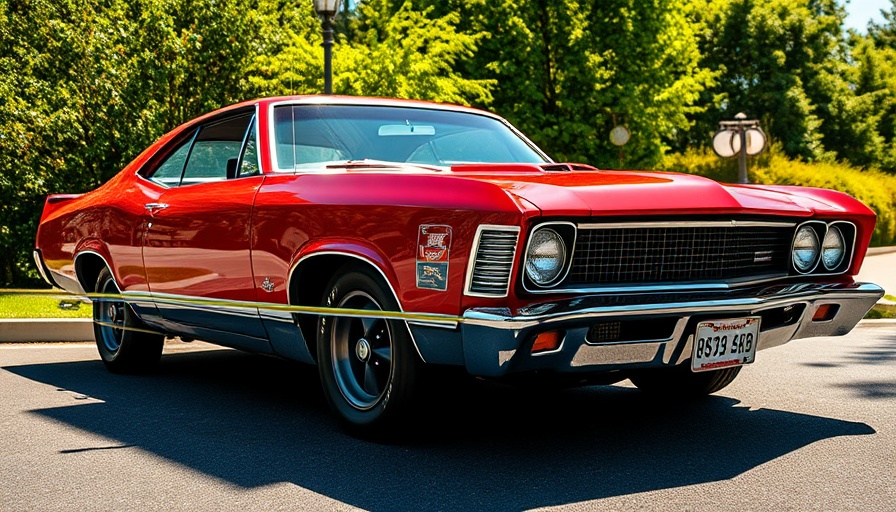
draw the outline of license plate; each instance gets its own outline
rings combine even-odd
[[[694,372],[714,370],[752,363],[755,359],[756,348],[758,340],[760,321],[760,317],[747,317],[732,319],[705,321],[698,324],[692,352],[691,367]]]

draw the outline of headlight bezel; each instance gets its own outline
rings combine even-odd
[[[852,261],[854,257],[857,234],[857,228],[853,222],[841,220],[826,221],[818,220],[804,222],[796,226],[790,249],[790,269],[798,275],[837,275],[845,273],[852,265]],[[800,230],[807,227],[813,229],[818,243],[818,247],[813,264],[807,270],[803,270],[796,265],[795,258],[795,245]],[[839,230],[843,243],[843,253],[836,265],[827,265],[824,260],[824,242],[831,229]]]
[[[834,225],[829,225],[821,244],[820,259],[822,266],[828,271],[835,271],[842,263],[846,256],[846,245],[845,236],[840,228]],[[826,255],[829,252],[828,243],[829,238],[833,235],[839,238],[840,247],[839,248],[840,252],[839,257],[835,263],[829,265]],[[834,248],[829,249],[834,251]]]
[[[828,227],[824,222],[816,221],[811,221],[800,224],[795,230],[790,249],[790,260],[792,268],[800,274],[810,274],[816,269],[819,263],[821,252],[821,243]],[[808,264],[802,267],[797,263],[797,244],[802,232],[809,233],[814,240],[815,248],[815,252]]]
[[[530,292],[548,290],[563,282],[566,278],[570,269],[573,255],[577,231],[576,225],[571,222],[558,222],[541,223],[533,227],[528,236],[521,264],[521,270],[524,289]],[[544,230],[549,230],[557,236],[561,243],[562,251],[559,269],[555,276],[549,280],[543,282],[539,282],[531,276],[529,271],[530,253],[536,240],[537,235]]]

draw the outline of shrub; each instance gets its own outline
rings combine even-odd
[[[802,186],[833,189],[849,194],[866,204],[878,215],[876,228],[871,240],[872,246],[896,245],[896,176],[873,170],[862,170],[845,164],[821,162],[809,163],[784,157],[774,150],[749,160],[749,178],[752,183]],[[669,155],[665,159],[661,168],[666,170],[701,175],[722,182],[737,182],[737,159],[722,159],[707,150],[689,150],[685,153]]]

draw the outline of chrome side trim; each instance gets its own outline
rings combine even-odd
[[[519,249],[519,234],[522,229],[518,226],[496,225],[487,225],[483,224],[478,226],[474,239],[468,260],[464,290],[465,296],[492,298],[504,298],[508,296],[511,282],[513,281],[513,268],[517,261]],[[507,286],[502,295],[489,294],[479,293],[471,291],[473,275],[474,270],[482,233],[487,230],[511,232],[517,234],[517,240],[514,248],[510,272],[508,277]]]
[[[259,312],[257,307],[247,306],[233,306],[221,304],[203,304],[195,301],[196,297],[185,295],[165,293],[151,292],[151,300],[156,304],[164,304],[167,309],[192,310],[199,310],[217,313],[225,313],[229,315],[255,319],[259,318]],[[134,297],[139,296],[135,293],[123,292],[122,295],[126,298],[130,296]],[[226,301],[226,299],[210,299],[215,300]]]
[[[334,255],[349,257],[359,260],[367,264],[376,270],[381,276],[392,294],[401,314],[405,312],[397,293],[383,270],[373,261],[360,255],[335,251],[322,251],[306,255],[299,259],[290,267],[289,274],[287,281],[287,302],[292,305],[292,297],[290,297],[292,279],[296,268],[303,262],[314,257]],[[415,349],[420,358],[424,363],[426,362],[413,335],[412,331],[405,320],[404,322]]]
[[[439,328],[449,330],[455,330],[460,323],[455,321],[449,322],[435,322],[421,321],[409,320],[406,322],[410,325],[414,325],[424,327],[428,327]]]
[[[288,323],[294,326],[294,319],[292,313],[284,311],[276,311],[261,309],[259,309],[260,317],[264,320],[268,320],[281,322]]]
[[[582,223],[578,224],[579,229],[608,229],[631,228],[651,228],[674,227],[695,227],[699,228],[712,227],[793,227],[798,224],[791,222],[755,221],[738,221],[733,219],[729,221],[697,221],[693,222],[685,221],[660,221],[638,222],[602,223]]]

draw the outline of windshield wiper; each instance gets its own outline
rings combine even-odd
[[[369,159],[364,159],[355,160],[348,160],[337,162],[331,162],[326,164],[325,168],[330,169],[363,169],[367,168],[372,169],[383,169],[416,170],[422,169],[436,171],[444,171],[445,169],[439,166],[404,162],[395,162]]]

